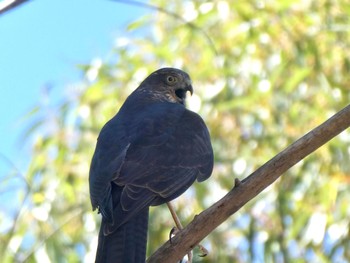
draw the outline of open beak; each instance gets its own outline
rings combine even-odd
[[[185,103],[186,95],[188,91],[192,94],[191,95],[193,94],[193,89],[192,85],[190,85],[186,86],[186,87],[175,90],[176,100],[182,104],[184,104]]]

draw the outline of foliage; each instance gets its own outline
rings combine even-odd
[[[210,128],[215,154],[215,168],[212,176],[206,183],[198,184],[174,202],[186,224],[198,213],[223,196],[232,187],[235,176],[242,179],[299,137],[329,117],[349,102],[350,39],[350,9],[347,1],[224,1],[177,1],[153,0],[153,4],[170,12],[153,11],[128,26],[124,36],[117,39],[110,60],[94,59],[91,64],[81,66],[84,76],[80,84],[69,86],[67,98],[58,105],[41,106],[32,112],[28,138],[34,139],[31,164],[25,176],[26,184],[21,192],[23,203],[13,229],[1,233],[0,257],[6,262],[20,261],[35,262],[47,257],[53,262],[66,262],[91,261],[96,247],[99,216],[91,212],[88,190],[88,169],[98,132],[106,121],[114,115],[127,96],[150,72],[163,66],[175,66],[189,72],[194,82],[195,94],[189,101],[189,108],[200,113]],[[202,244],[211,252],[207,258],[194,257],[199,262],[350,262],[350,211],[348,203],[350,192],[349,132],[345,132],[300,163],[206,238]],[[165,206],[153,208],[151,215],[148,254],[166,241],[173,224]]]

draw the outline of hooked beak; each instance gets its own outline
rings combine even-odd
[[[191,96],[193,95],[193,88],[191,84],[187,86],[186,89],[186,90],[190,92]]]

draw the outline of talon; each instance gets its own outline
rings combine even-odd
[[[199,249],[202,253],[197,256],[201,257],[206,257],[209,253],[207,249],[206,248],[199,244],[198,247]]]
[[[178,227],[173,227],[170,232],[169,235],[169,241],[171,245],[172,243],[172,237],[173,237],[180,231],[176,228]]]

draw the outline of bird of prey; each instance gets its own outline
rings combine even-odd
[[[116,115],[104,125],[99,135],[91,164],[89,176],[90,196],[93,209],[97,209],[102,215],[102,219],[97,248],[96,263],[136,263],[145,262],[147,238],[149,206],[155,206],[171,201],[187,190],[195,180],[200,182],[207,179],[211,175],[213,167],[213,152],[207,127],[199,115],[185,108],[186,92],[194,93],[189,75],[181,70],[173,68],[162,68],[150,74],[126,100]]]

